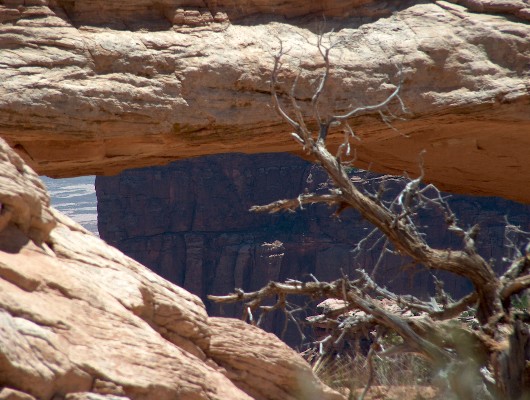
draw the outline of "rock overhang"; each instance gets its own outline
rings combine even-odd
[[[285,93],[299,68],[303,70],[297,97],[306,105],[322,64],[314,44],[324,15],[328,32],[335,27],[337,36],[347,43],[332,55],[333,73],[326,101],[337,109],[379,101],[398,84],[397,70],[403,73],[402,97],[410,113],[393,122],[394,131],[378,119],[368,115],[351,123],[362,141],[357,145],[358,166],[382,172],[418,174],[418,154],[426,149],[424,164],[426,179],[445,190],[482,195],[497,195],[523,202],[530,202],[530,191],[524,184],[530,177],[530,162],[525,153],[530,140],[530,44],[526,38],[530,35],[525,2],[507,9],[492,9],[485,1],[481,9],[465,3],[467,7],[443,1],[429,3],[414,1],[401,3],[399,9],[380,1],[316,2],[302,6],[283,2],[157,2],[93,2],[77,1],[12,1],[0,7],[4,22],[0,30],[4,65],[0,87],[0,133],[38,173],[56,177],[95,174],[113,174],[127,168],[161,164],[182,158],[225,152],[300,152],[287,127],[270,107],[268,81],[279,37],[289,46],[291,58],[284,66]],[[330,137],[331,142],[341,140],[340,135]]]

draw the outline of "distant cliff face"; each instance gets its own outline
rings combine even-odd
[[[297,212],[268,215],[255,214],[248,211],[251,206],[285,198],[295,197],[307,189],[313,191],[325,182],[324,173],[316,166],[294,156],[283,154],[242,155],[233,154],[211,156],[175,162],[167,166],[130,170],[113,177],[96,177],[98,203],[99,231],[103,239],[168,279],[205,299],[206,294],[225,294],[237,287],[247,290],[258,289],[270,280],[303,279],[312,273],[319,281],[339,278],[341,271],[351,275],[358,266],[371,270],[379,255],[376,250],[355,261],[351,250],[372,228],[351,210],[342,213],[339,220],[332,216],[334,210],[321,206],[311,206]],[[466,228],[478,222],[483,228],[479,243],[480,252],[487,258],[495,258],[500,269],[504,242],[504,217],[526,229],[530,228],[530,207],[496,198],[453,196],[450,203]],[[415,267],[400,274],[399,259],[390,259],[378,269],[377,277],[380,282],[399,292],[412,292],[424,296],[433,290],[432,276]],[[431,243],[440,246],[459,246],[460,239],[446,231],[442,220],[432,217],[422,220]],[[458,295],[469,290],[469,283],[445,275],[446,288]],[[231,315],[238,312],[234,307],[226,306],[221,310],[206,301],[209,312]]]

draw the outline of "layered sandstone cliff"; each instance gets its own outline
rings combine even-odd
[[[209,317],[201,300],[196,296],[170,283],[102,241],[71,220],[49,207],[49,198],[37,175],[0,139],[0,398],[25,400],[184,399],[339,399],[343,398],[320,383],[302,358],[272,335],[236,320]]]
[[[379,247],[355,259],[352,248],[372,230],[371,226],[351,210],[342,213],[339,220],[331,215],[335,210],[322,206],[308,206],[294,213],[267,215],[248,212],[251,206],[286,198],[294,198],[308,190],[312,192],[327,181],[321,169],[295,156],[284,154],[263,154],[257,155],[227,154],[179,161],[166,166],[126,171],[114,177],[96,177],[100,236],[106,241],[171,281],[202,297],[211,313],[237,317],[241,315],[237,307],[225,306],[221,309],[205,300],[207,294],[226,294],[237,288],[256,291],[271,280],[306,279],[312,273],[318,280],[333,280],[341,277],[341,270],[353,277],[355,269],[361,267],[371,271],[379,256]],[[482,227],[477,248],[486,259],[494,258],[499,271],[506,267],[501,258],[506,257],[505,219],[525,230],[530,230],[530,207],[498,198],[452,196],[450,203],[464,229],[478,223]],[[399,293],[411,293],[424,296],[434,293],[434,283],[430,274],[418,267],[401,272],[401,258],[389,258],[378,268],[377,281]],[[439,247],[462,247],[461,238],[447,231],[443,217],[431,212],[421,222],[431,245]],[[470,283],[450,275],[438,275],[446,281],[446,289],[459,296],[469,291]],[[278,333],[282,330],[281,314],[273,326]],[[295,343],[295,336],[288,341]]]
[[[0,6],[0,133],[38,173],[59,177],[89,174],[112,174],[129,167],[158,164],[192,156],[232,151],[257,152],[299,150],[286,134],[288,129],[269,106],[268,81],[271,68],[271,52],[276,51],[280,37],[292,58],[284,66],[284,91],[288,90],[297,69],[302,68],[298,97],[306,104],[312,91],[310,83],[319,73],[322,63],[314,45],[319,31],[331,31],[346,44],[332,53],[333,75],[325,100],[334,109],[380,101],[397,85],[397,70],[403,71],[402,97],[410,112],[404,121],[395,121],[396,132],[377,119],[369,116],[359,119],[354,127],[363,140],[358,146],[359,165],[386,172],[417,171],[417,153],[426,148],[426,177],[447,190],[500,196],[530,202],[530,188],[520,183],[530,179],[530,162],[527,156],[530,132],[529,91],[530,33],[528,1],[466,0],[442,1],[407,1],[351,0],[312,2],[206,0],[202,1],[161,0],[101,1],[77,0],[5,0]]]

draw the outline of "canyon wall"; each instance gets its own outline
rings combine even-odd
[[[356,259],[350,250],[371,230],[370,226],[351,210],[340,213],[340,219],[332,216],[335,210],[319,205],[305,207],[297,212],[266,215],[248,212],[251,206],[286,198],[293,198],[307,190],[313,191],[326,184],[325,175],[320,168],[295,156],[284,154],[226,154],[179,161],[166,166],[125,171],[117,176],[95,178],[98,201],[98,224],[101,237],[109,243],[171,281],[202,297],[209,312],[219,315],[239,316],[239,310],[233,306],[224,306],[222,310],[205,300],[207,294],[225,294],[237,287],[247,290],[258,289],[270,280],[308,279],[310,273],[320,280],[337,279],[343,271],[353,277],[355,268],[361,267],[371,271],[379,255],[376,249]],[[498,269],[503,268],[505,215],[511,223],[530,231],[530,207],[498,198],[453,195],[449,201],[465,229],[479,222],[482,229],[478,244],[481,254],[487,259],[494,258]],[[416,267],[401,272],[398,258],[390,258],[378,268],[376,276],[379,282],[400,293],[412,292],[424,296],[433,291],[433,280],[430,274]],[[432,245],[460,248],[461,238],[447,232],[440,214],[423,217],[421,223]],[[470,290],[470,282],[442,274],[447,289],[456,296]],[[359,172],[359,176],[367,178],[374,175]]]

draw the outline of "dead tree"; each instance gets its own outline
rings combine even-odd
[[[474,291],[459,300],[422,301],[412,296],[398,296],[381,287],[362,269],[356,279],[345,277],[334,282],[308,282],[290,281],[283,283],[272,282],[257,292],[246,293],[241,290],[226,296],[210,296],[212,300],[219,302],[244,302],[247,315],[259,309],[269,311],[284,307],[287,296],[304,295],[316,298],[332,298],[344,300],[344,311],[359,309],[367,313],[365,318],[337,323],[337,330],[359,330],[376,327],[381,333],[394,332],[402,338],[402,344],[390,349],[378,349],[379,356],[403,352],[414,352],[426,358],[438,374],[444,378],[457,398],[520,399],[530,395],[528,378],[530,357],[528,314],[514,307],[512,299],[530,286],[530,246],[514,260],[502,276],[497,276],[492,267],[476,250],[475,241],[478,231],[477,226],[467,230],[458,227],[456,218],[448,207],[444,211],[448,229],[462,236],[462,250],[433,248],[428,244],[413,219],[419,208],[428,201],[443,206],[443,198],[427,198],[421,183],[423,176],[408,181],[397,197],[390,203],[383,201],[380,195],[367,193],[347,174],[345,158],[352,153],[353,140],[357,139],[349,124],[352,119],[361,115],[380,113],[385,119],[390,113],[390,106],[404,107],[400,97],[401,83],[378,104],[359,107],[347,111],[342,114],[322,115],[321,98],[331,73],[330,52],[338,43],[325,44],[323,34],[318,39],[317,47],[324,64],[322,74],[318,80],[311,100],[309,116],[296,99],[297,80],[281,95],[279,77],[285,52],[280,41],[280,51],[275,55],[270,86],[273,104],[278,113],[293,129],[291,134],[307,154],[326,171],[334,185],[326,194],[305,193],[294,199],[277,201],[268,205],[251,207],[256,212],[293,211],[306,204],[321,203],[337,207],[339,212],[348,207],[355,209],[380,232],[396,254],[408,257],[416,263],[434,271],[446,271],[472,282]],[[376,295],[395,301],[403,310],[412,310],[420,312],[419,316],[407,316],[389,311],[374,300]],[[336,154],[331,154],[326,144],[326,139],[331,131],[344,133],[344,139]],[[478,323],[473,327],[458,318],[464,312],[474,312]],[[272,297],[277,300],[274,306],[263,306],[265,300]]]

